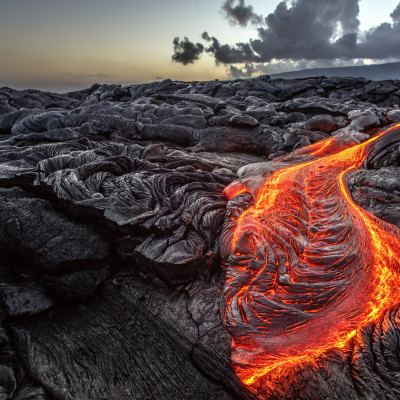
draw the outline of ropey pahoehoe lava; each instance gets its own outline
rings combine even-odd
[[[221,241],[223,260],[226,270],[226,281],[221,308],[224,323],[232,336],[231,359],[238,377],[248,386],[278,366],[288,366],[292,363],[307,359],[335,347],[343,347],[362,327],[378,318],[385,309],[399,302],[400,229],[379,219],[358,206],[352,199],[345,181],[347,172],[361,168],[365,159],[377,149],[399,139],[400,128],[399,124],[374,136],[363,143],[344,148],[339,139],[331,138],[302,149],[290,159],[281,159],[275,171],[262,179],[256,190],[250,190],[247,182],[238,180],[225,189],[225,195],[231,199]],[[240,209],[242,200],[252,192],[254,204],[245,210]]]

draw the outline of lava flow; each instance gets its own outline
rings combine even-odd
[[[341,151],[338,139],[331,138],[298,151],[304,162],[274,171],[258,189],[252,206],[244,211],[237,210],[229,213],[222,235],[221,246],[227,273],[221,310],[225,325],[232,336],[231,358],[238,377],[248,386],[277,366],[287,366],[312,357],[332,348],[341,347],[364,326],[379,317],[383,311],[400,301],[400,289],[398,281],[400,269],[400,229],[377,218],[354,203],[345,182],[346,173],[362,167],[365,158],[377,149],[400,139],[400,124],[360,144]],[[238,181],[227,188],[225,193],[235,205],[248,189]]]

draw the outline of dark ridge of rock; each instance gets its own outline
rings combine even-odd
[[[0,312],[1,323],[0,330],[0,393],[3,398],[11,398],[25,400],[31,399],[44,400],[49,399],[47,392],[38,383],[34,382],[27,372],[21,364],[15,352],[15,344],[12,339],[12,336],[6,327],[5,321],[9,321],[15,319],[23,319],[36,314],[49,310],[53,305],[51,300],[40,285],[30,282],[24,277],[18,276],[13,269],[9,269],[0,259],[0,277],[1,281],[0,292],[1,305]],[[4,258],[2,253],[0,253],[1,258]]]
[[[386,117],[389,122],[394,123],[399,123],[400,121],[400,110],[393,110],[388,112]]]
[[[237,114],[230,117],[229,122],[232,126],[258,126],[259,124],[258,120],[250,115],[243,115]]]
[[[202,129],[206,127],[206,121],[204,117],[205,116],[198,116],[192,115],[188,114],[190,115],[179,115],[171,117],[163,121],[163,124],[181,125],[190,127],[194,129]]]
[[[81,263],[94,265],[101,264],[110,256],[108,241],[89,226],[68,220],[65,216],[55,211],[48,201],[36,198],[20,189],[15,187],[10,189],[0,189],[1,205],[1,246],[7,251],[17,252],[25,258],[33,260],[39,272],[52,275],[58,275],[74,269]]]
[[[399,329],[399,307],[397,306],[387,311],[376,324],[370,325],[361,331],[354,346],[350,361],[352,375],[355,377],[354,381],[359,397],[366,398],[388,399],[392,398],[395,399],[400,397],[400,386],[397,378],[399,374],[398,363],[398,359],[400,338]]]
[[[330,133],[339,129],[347,125],[346,121],[344,121],[344,118],[337,117],[335,118],[329,115],[318,115],[311,118],[304,124],[305,129],[321,131],[329,134]]]
[[[395,225],[400,227],[400,169],[398,163],[397,166],[391,166],[373,170],[363,170],[353,173],[349,179],[349,184],[353,198],[358,204],[381,219]],[[398,153],[396,162],[400,161]]]
[[[145,124],[141,130],[141,138],[145,140],[155,141],[158,140],[165,141],[169,141],[175,144],[186,146],[193,144],[193,128],[187,126],[171,125],[167,124],[159,126],[160,125],[149,125]]]
[[[5,316],[10,318],[17,317],[29,316],[41,313],[50,309],[54,304],[42,287],[36,284],[17,284],[9,283],[5,284],[3,283],[0,287],[0,298],[2,299],[2,303],[5,310]]]
[[[36,198],[20,189],[15,187],[10,189],[0,189],[0,249],[10,254],[16,254],[23,259],[30,260],[35,273],[42,282],[52,287],[56,292],[72,297],[86,297],[93,293],[97,286],[105,280],[109,274],[110,245],[106,238],[89,226],[72,221],[56,211],[48,201]],[[4,288],[8,313],[14,314],[19,311],[12,311],[11,298],[12,294]],[[33,313],[37,307],[27,305],[26,313]],[[74,273],[75,279],[67,284],[64,279]],[[91,280],[87,277],[88,272],[97,277]],[[28,296],[23,289],[19,296]],[[41,295],[36,289],[36,295]],[[15,298],[14,301],[22,301]]]
[[[138,85],[96,85],[81,91],[60,94],[0,88],[0,290],[1,306],[0,397],[20,399],[190,399],[303,399],[397,398],[397,335],[400,330],[396,307],[366,328],[343,349],[332,350],[313,363],[300,363],[289,373],[277,371],[264,377],[254,394],[236,378],[230,360],[230,337],[223,326],[219,312],[224,271],[219,262],[224,250],[219,247],[222,223],[232,213],[239,215],[253,200],[247,192],[236,197],[231,205],[221,192],[239,176],[253,195],[259,183],[247,178],[259,169],[264,175],[283,163],[302,157],[301,148],[332,136],[345,146],[362,141],[385,127],[399,122],[400,81],[374,82],[362,79],[320,77],[291,81],[264,76],[257,79],[203,82],[178,82],[170,80]],[[378,218],[400,226],[399,140],[394,139],[371,151],[362,169],[350,173],[346,180],[355,201]]]
[[[221,109],[226,108],[226,104],[222,101],[212,97],[201,94],[170,94],[168,95],[159,95],[160,98],[163,99],[184,100],[196,104],[202,104],[213,109],[217,114]]]

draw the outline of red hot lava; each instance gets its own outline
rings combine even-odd
[[[222,311],[224,322],[232,337],[231,358],[238,377],[248,385],[275,368],[308,359],[329,349],[342,347],[359,329],[378,318],[384,310],[400,301],[400,288],[398,283],[400,252],[400,229],[377,218],[354,203],[345,182],[346,173],[361,167],[368,154],[384,142],[400,136],[400,124],[360,144],[340,151],[337,139],[331,138],[298,151],[298,155],[307,156],[307,161],[278,170],[268,177],[258,189],[254,205],[242,212],[230,216],[224,227],[221,244],[227,270],[227,274]],[[224,191],[228,199],[247,191],[246,187],[235,182]]]

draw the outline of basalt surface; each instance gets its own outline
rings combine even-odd
[[[357,265],[371,264],[367,249],[372,237],[357,233],[345,219],[361,219],[354,206],[362,210],[394,240],[400,227],[400,132],[395,126],[400,122],[400,81],[373,82],[358,78],[313,78],[293,81],[264,78],[219,82],[178,82],[169,80],[141,85],[95,85],[83,91],[60,94],[0,88],[0,296],[1,300],[0,353],[0,398],[27,399],[356,399],[400,399],[400,314],[395,282],[398,275],[392,275],[387,289],[378,279],[367,279],[371,267],[357,269]],[[326,312],[339,293],[351,302],[351,317],[362,314],[367,293],[382,289],[390,298],[374,317],[351,327],[352,334],[339,346],[333,340],[323,352],[308,348],[307,357],[290,364],[280,364],[251,382],[241,376],[235,345],[242,340],[242,347],[268,347],[267,355],[277,354],[276,329],[283,329],[281,321],[261,329],[263,339],[252,342],[253,323],[242,324],[240,289],[255,277],[258,259],[249,267],[248,256],[257,256],[251,235],[233,238],[238,219],[253,209],[265,180],[288,167],[324,158],[325,143],[335,143],[331,155],[376,137],[389,128],[394,133],[368,147],[366,157],[342,177],[353,206],[344,219],[327,212],[324,230],[336,237],[345,234],[348,257],[344,262],[334,245],[315,240],[307,257],[317,259],[321,274],[314,274],[313,283],[320,284],[320,293],[306,299],[308,313],[317,295],[319,311],[313,328],[318,337],[334,335],[333,319],[340,319],[340,312]],[[306,209],[318,214],[344,207],[329,195],[335,183],[327,171],[319,172],[303,189],[288,190],[278,199],[281,212],[263,215],[268,227],[261,240],[268,254],[279,254],[275,233],[292,236],[291,248],[298,255],[300,238],[308,237],[310,217],[305,218]],[[278,310],[288,325],[302,323],[292,306]],[[232,268],[246,261],[246,277],[233,282]],[[296,215],[281,217],[284,207],[293,213],[295,203],[302,205],[302,222]],[[304,286],[294,288],[291,299],[297,306]],[[244,370],[249,362],[267,363],[265,356],[242,360]],[[384,265],[394,274],[398,273],[394,256]],[[278,284],[288,286],[283,260]],[[310,201],[313,191],[327,196]],[[268,187],[263,191],[266,199],[274,196]],[[304,348],[298,337],[296,355]],[[276,299],[268,305],[277,313]],[[323,229],[314,223],[314,236]],[[308,181],[302,175],[293,181]],[[233,239],[237,248],[231,255]],[[227,321],[227,311],[235,317]]]

